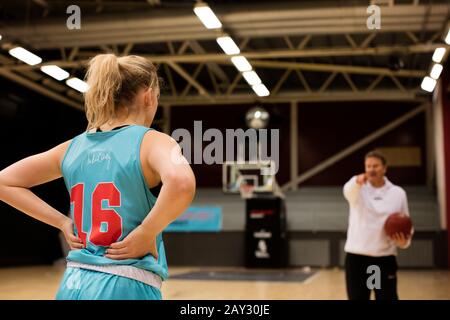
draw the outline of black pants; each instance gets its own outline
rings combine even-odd
[[[397,270],[396,256],[374,257],[366,256],[347,253],[345,263],[346,279],[347,295],[350,300],[370,300],[370,294],[373,288],[376,300],[398,300],[397,289],[397,278],[396,274]]]

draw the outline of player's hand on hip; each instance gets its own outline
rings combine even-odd
[[[121,241],[111,244],[109,248],[106,250],[105,257],[118,260],[137,258],[141,258],[149,254],[151,254],[156,260],[158,257],[156,242],[156,236],[153,235],[140,226],[131,232]]]
[[[366,173],[361,173],[363,174],[359,174],[356,179],[356,183],[360,185],[361,185],[365,184],[367,180],[367,176]]]
[[[394,233],[396,234],[392,235],[391,239],[395,242],[396,246],[401,248],[406,246],[408,239],[403,233]]]
[[[83,249],[84,245],[82,241],[79,237],[75,236],[74,232],[73,223],[72,219],[68,218],[63,222],[63,223],[60,228],[60,229],[63,233],[65,237],[66,241],[71,249],[74,250],[79,249]]]

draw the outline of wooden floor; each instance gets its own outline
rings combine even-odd
[[[344,272],[340,269],[319,269],[315,274],[302,283],[236,281],[221,281],[171,280],[166,281],[163,286],[163,299],[184,299],[191,300],[204,299],[208,300],[215,299],[235,300],[246,299],[265,299],[269,300],[284,299],[323,299],[327,300],[346,299],[344,279]],[[0,299],[53,299],[58,287],[60,279],[64,271],[64,266],[37,266],[32,267],[0,268]],[[398,275],[399,279],[399,295],[401,299],[450,299],[450,271],[442,270],[401,270]],[[173,275],[185,272],[201,270],[197,268],[171,268],[169,272]],[[227,268],[207,268],[211,271],[239,270]]]

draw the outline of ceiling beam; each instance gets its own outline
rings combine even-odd
[[[170,61],[166,63],[181,76],[190,84],[197,89],[200,95],[208,97],[210,96],[207,90],[190,75],[183,68],[177,64]]]
[[[134,43],[148,43],[190,40],[214,40],[217,35],[215,31],[206,30],[190,9],[132,14],[122,17],[103,15],[100,20],[97,16],[83,18],[83,28],[69,34],[64,23],[56,20],[46,23],[30,21],[26,26],[22,24],[3,25],[4,36],[25,41],[35,48],[54,48],[78,46],[82,47],[91,46]],[[370,33],[366,26],[367,14],[367,6],[359,6],[316,8],[306,8],[300,5],[293,7],[284,7],[278,3],[267,5],[260,5],[257,9],[253,6],[247,10],[242,6],[227,6],[215,8],[222,21],[229,29],[233,30],[233,36],[238,38],[253,37],[270,37],[292,35],[326,35],[335,34]],[[422,28],[423,16],[428,13],[427,31],[437,31],[447,19],[448,6],[444,4],[433,4],[431,5],[396,5],[383,12],[383,26],[377,33],[398,32],[420,32]]]
[[[433,44],[424,44],[408,46],[379,47],[371,48],[328,48],[316,49],[294,50],[275,50],[264,52],[246,52],[242,54],[252,60],[252,64],[266,67],[285,68],[294,67],[292,68],[314,71],[332,71],[368,74],[378,74],[419,77],[424,76],[423,71],[415,70],[404,70],[394,71],[384,68],[376,68],[340,65],[318,64],[278,61],[258,61],[252,59],[291,58],[322,57],[333,56],[372,55],[388,55],[394,53],[401,53],[405,54],[410,53],[433,52],[436,47],[443,46],[442,44],[435,43]],[[224,64],[231,64],[229,56],[225,54],[186,54],[182,55],[144,55],[150,60],[155,63],[193,63],[214,62]],[[80,68],[86,65],[89,60],[70,61],[49,61],[48,64],[55,64],[61,67],[67,67]],[[40,67],[40,65],[32,66],[22,64],[20,65],[8,65],[0,67],[0,70],[27,70]]]
[[[79,110],[84,111],[83,105],[49,89],[39,84],[18,75],[10,71],[6,70],[0,70],[0,75],[6,78],[26,87],[52,99]]]
[[[202,105],[207,106],[212,104],[235,105],[239,105],[243,103],[255,103],[259,102],[276,103],[289,103],[293,101],[302,102],[327,102],[350,101],[424,101],[428,98],[420,95],[420,90],[410,90],[406,92],[399,90],[374,90],[370,92],[361,91],[355,92],[349,90],[344,91],[326,91],[325,93],[313,92],[282,92],[276,95],[261,98],[251,93],[245,94],[241,94],[235,93],[231,95],[211,95],[211,100],[198,95],[189,95],[182,98],[179,97],[161,96],[160,103],[161,105],[165,104],[173,106],[200,106]]]

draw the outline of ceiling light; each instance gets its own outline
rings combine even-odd
[[[442,60],[445,54],[446,50],[444,47],[438,47],[440,48],[436,48],[432,57],[432,60],[437,63],[440,63]]]
[[[89,85],[84,81],[80,79],[74,77],[67,80],[66,79],[66,84],[76,90],[83,93],[87,91],[89,89]]]
[[[432,77],[425,76],[421,84],[421,88],[426,91],[428,92],[432,92],[434,89],[436,84],[436,80],[431,78]]]
[[[269,90],[267,88],[264,84],[260,83],[262,84],[257,84],[252,86],[252,88],[257,95],[261,97],[269,96],[270,94]]]
[[[45,65],[40,68],[42,72],[43,72],[59,81],[63,80],[69,77],[70,74],[66,71],[59,67],[55,65]]]
[[[34,65],[38,64],[42,62],[42,59],[38,56],[21,47],[16,47],[10,50],[9,49],[9,54],[18,59],[30,65]]]
[[[221,36],[223,37],[218,37],[216,40],[219,45],[226,54],[231,55],[239,54],[240,53],[240,49],[239,48],[235,43],[231,37],[227,36]]]
[[[438,79],[443,69],[443,66],[440,64],[434,64],[430,73],[431,78],[435,79],[436,80]]]
[[[207,4],[203,3],[199,3],[194,6],[194,11],[197,16],[207,29],[217,29],[222,27],[222,24],[212,10]]]
[[[261,80],[255,71],[246,71],[248,72],[243,72],[242,74],[245,79],[248,83],[248,84],[252,86],[254,85],[261,84]]]
[[[252,66],[244,56],[235,56],[230,59],[235,66],[240,72],[250,71],[252,70]]]

